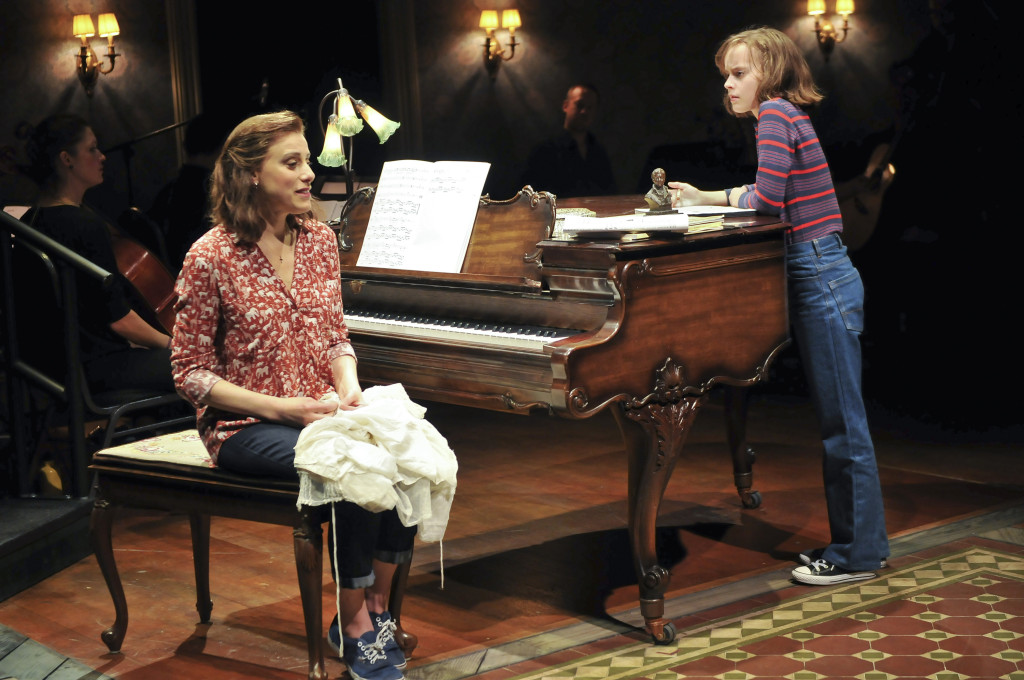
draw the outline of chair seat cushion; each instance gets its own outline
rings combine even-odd
[[[148,462],[160,462],[211,468],[215,466],[196,429],[191,429],[180,432],[161,435],[104,449],[96,454],[98,456],[123,458]]]
[[[182,480],[186,479],[204,483],[219,484],[230,483],[237,487],[298,494],[299,484],[298,476],[292,479],[258,477],[237,474],[217,468],[213,462],[195,429],[191,429],[140,440],[101,450],[94,454],[90,469],[99,472],[116,472],[120,474],[168,475]]]

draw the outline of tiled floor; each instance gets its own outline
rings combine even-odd
[[[599,651],[572,650],[585,656],[568,661],[544,657],[483,676],[488,680],[511,679],[522,680],[647,678],[651,680],[748,680],[778,678],[809,680],[924,678],[955,680],[966,678],[1024,678],[1024,545],[971,540],[898,560],[877,579],[829,588],[795,587],[776,592],[767,602],[747,601],[748,611],[736,612],[736,605],[677,622],[681,632],[671,644],[656,646],[619,637],[601,642]],[[521,672],[529,666],[540,669]]]

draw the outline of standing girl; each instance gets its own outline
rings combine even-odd
[[[756,118],[758,169],[754,184],[718,191],[702,191],[686,183],[670,182],[674,206],[701,205],[728,205],[778,215],[792,226],[786,231],[786,274],[793,331],[818,415],[824,448],[823,473],[831,538],[830,545],[800,554],[803,565],[793,570],[793,579],[806,584],[823,585],[875,578],[889,554],[880,483],[861,390],[861,335],[864,319],[862,282],[842,243],[842,220],[830,172],[816,133],[804,109],[822,100],[803,56],[790,38],[773,28],[755,28],[728,37],[719,48],[714,61],[725,79],[725,106],[735,116]]]

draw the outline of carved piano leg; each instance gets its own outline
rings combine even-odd
[[[115,623],[101,633],[101,639],[111,652],[119,652],[125,636],[128,622],[128,611],[125,595],[113,554],[111,533],[114,508],[100,494],[100,486],[97,482],[96,489],[97,496],[90,518],[90,535],[93,550],[113,601],[115,612]]]
[[[629,529],[639,583],[640,605],[646,628],[656,643],[666,644],[675,638],[675,626],[664,617],[664,595],[669,583],[669,572],[657,562],[656,537],[657,514],[664,492],[691,426],[705,396],[683,396],[676,402],[662,403],[634,399],[615,411],[629,456]]]
[[[752,466],[756,458],[755,452],[746,444],[746,428],[749,399],[749,388],[730,386],[726,385],[724,395],[725,416],[728,441],[733,463],[735,485],[744,508],[758,508],[762,501],[760,493],[752,488],[753,473]]]
[[[308,680],[327,680],[328,676],[325,666],[323,647],[322,597],[323,561],[322,531],[315,508],[304,506],[301,511],[301,525],[293,531],[293,542],[307,641],[309,664]]]
[[[418,644],[418,637],[404,630],[401,623],[401,611],[403,598],[412,561],[410,560],[399,565],[393,577],[388,605],[388,609],[397,627],[395,638],[397,643],[407,658],[411,657]]]
[[[195,513],[190,513],[189,517],[191,529],[194,568],[196,581],[196,590],[197,596],[196,607],[202,623],[210,623],[212,604],[209,583],[209,554],[210,532],[210,515]]]

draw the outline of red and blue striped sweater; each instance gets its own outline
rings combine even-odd
[[[758,165],[755,184],[745,186],[746,192],[739,199],[740,208],[753,208],[762,213],[778,215],[792,226],[785,236],[788,243],[809,241],[842,230],[842,220],[829,168],[817,136],[807,114],[787,100],[778,98],[763,102],[760,106],[756,130]]]

